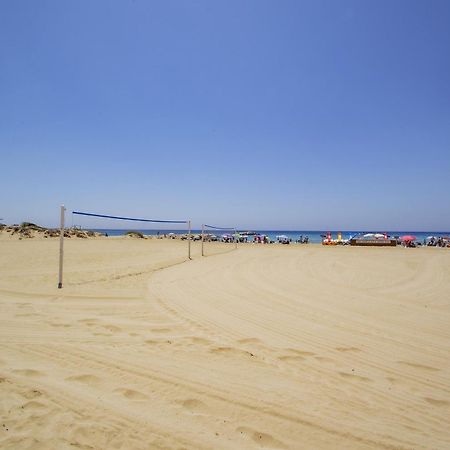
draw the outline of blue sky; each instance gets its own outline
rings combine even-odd
[[[173,219],[192,218],[195,227],[204,222],[227,226],[274,229],[311,229],[450,230],[450,2],[446,1],[159,1],[16,1],[0,2],[0,137],[1,169],[0,216],[8,223],[30,220],[49,225],[57,224],[59,203],[72,209],[132,216]]]

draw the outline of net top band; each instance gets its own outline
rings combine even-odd
[[[232,227],[220,227],[204,224],[204,226],[212,229],[221,230],[236,230],[236,228]]]
[[[186,220],[181,221],[179,220],[162,220],[152,219],[136,218],[117,216],[99,214],[83,212],[79,211],[72,211],[72,214],[85,216],[105,218],[122,220],[133,221],[144,222],[161,223],[184,224],[188,223],[190,221]]]

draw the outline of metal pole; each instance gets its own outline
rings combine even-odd
[[[201,248],[201,255],[204,256],[204,224],[202,224],[202,231]]]
[[[188,258],[190,261],[191,257],[191,222],[189,219],[188,224]]]
[[[63,279],[63,263],[64,231],[65,213],[65,209],[64,205],[61,205],[60,210],[60,241],[59,262],[59,271],[58,288],[61,289],[63,285],[62,283]]]

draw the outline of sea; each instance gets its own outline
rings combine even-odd
[[[300,237],[309,237],[309,243],[321,243],[324,237],[330,230],[322,231],[318,230],[253,230],[240,230],[241,232],[250,231],[260,234],[267,235],[270,239],[275,241],[277,236],[284,235],[288,237],[293,242],[297,241]],[[146,235],[162,235],[170,233],[181,234],[186,234],[188,230],[172,229],[91,229],[94,231],[104,233],[111,237],[124,235],[128,231],[138,231]],[[387,231],[387,234],[392,237],[398,237],[406,235],[411,235],[416,237],[418,242],[422,242],[427,238],[431,236],[449,236],[450,232],[422,231]],[[383,233],[386,231],[376,231],[347,230],[341,231],[342,239],[349,239],[355,236],[368,233]],[[208,230],[207,232],[215,234],[220,237],[223,234],[229,233],[233,231],[215,230]],[[339,231],[331,231],[332,239],[336,239]],[[200,234],[201,230],[197,229],[193,229],[192,234]],[[253,239],[250,235],[249,241]]]

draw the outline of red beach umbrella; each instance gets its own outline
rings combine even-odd
[[[403,241],[412,241],[416,240],[416,237],[411,235],[406,235],[399,238]]]

